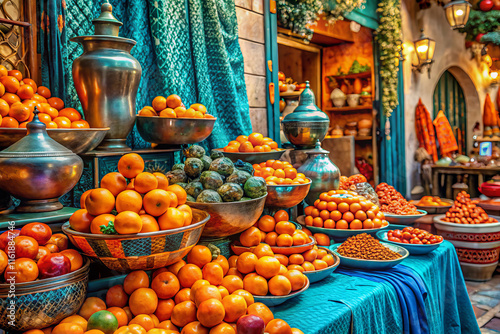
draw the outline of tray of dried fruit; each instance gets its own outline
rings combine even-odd
[[[376,233],[377,238],[385,242],[401,246],[408,250],[411,254],[416,255],[427,254],[438,248],[443,241],[444,240],[442,236],[435,235],[420,229],[408,226],[401,230],[398,229],[386,231],[380,231]]]
[[[381,183],[376,187],[376,191],[380,204],[380,209],[384,214],[387,221],[393,224],[411,225],[418,219],[428,214],[425,210],[420,210],[414,205],[409,202],[393,187],[385,183]]]
[[[270,159],[278,160],[287,150],[278,147],[278,144],[269,137],[265,137],[259,133],[253,133],[247,136],[243,135],[238,136],[235,140],[230,141],[226,147],[215,149],[218,151],[222,152],[225,156],[229,158],[234,162],[240,160],[254,164],[264,162]]]
[[[453,200],[447,199],[442,199],[436,196],[423,196],[419,201],[412,200],[408,202],[414,205],[417,209],[422,210],[430,214],[440,214],[444,213],[453,206]]]

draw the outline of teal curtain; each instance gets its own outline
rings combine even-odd
[[[111,0],[114,15],[123,23],[119,36],[130,38],[138,42],[131,53],[141,64],[143,72],[137,98],[137,109],[150,104],[153,98],[158,95],[179,94],[186,105],[198,102],[204,104],[212,115],[218,118],[212,134],[204,144],[209,147],[221,147],[241,133],[247,134],[251,133],[251,127],[243,67],[243,58],[238,41],[238,32],[234,0]],[[75,36],[94,34],[91,20],[99,15],[103,0],[41,0],[39,4],[40,20],[48,19],[50,26],[40,32],[40,51],[42,55],[43,84],[50,88],[54,96],[61,96],[67,105],[82,110],[72,81],[71,70],[73,61],[83,53],[81,46],[68,40]],[[135,130],[129,136],[128,144],[135,148],[148,147]],[[49,28],[54,26],[59,26],[57,30]]]

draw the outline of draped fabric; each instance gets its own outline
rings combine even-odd
[[[416,108],[415,119],[416,132],[419,143],[419,146],[424,148],[432,157],[434,162],[438,161],[437,147],[436,145],[435,132],[434,128],[430,114],[425,106],[420,99]]]
[[[441,155],[444,157],[450,156],[452,152],[453,152],[458,150],[458,146],[450,124],[443,111],[441,109],[433,122],[436,129],[436,134],[439,144]]]
[[[206,141],[205,146],[214,147],[222,147],[239,134],[249,134],[251,130],[249,111],[243,68],[243,58],[238,41],[238,32],[235,6],[233,0],[111,0],[115,17],[123,23],[119,36],[134,39],[137,43],[131,53],[141,64],[143,72],[137,96],[136,109],[140,110],[143,106],[150,105],[155,96],[162,95],[178,94],[186,105],[198,102],[204,104],[212,115],[218,118],[212,134]],[[72,37],[93,34],[92,20],[100,14],[100,6],[105,0],[43,0],[39,2],[42,23],[46,19],[49,27],[58,26],[56,22],[64,22],[61,29],[42,30],[40,34],[40,49],[42,56],[43,84],[50,88],[53,95],[63,98],[67,106],[82,110],[74,87],[71,73],[72,63],[83,51],[80,45],[69,41]],[[129,137],[128,144],[136,148],[148,146],[134,130]]]

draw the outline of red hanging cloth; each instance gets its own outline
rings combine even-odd
[[[436,145],[435,132],[434,128],[430,114],[420,99],[417,106],[415,118],[416,130],[417,137],[419,142],[419,146],[425,148],[428,153],[432,156],[434,162],[438,161],[437,147]]]

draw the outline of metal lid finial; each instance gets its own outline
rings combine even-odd
[[[100,16],[92,21],[95,27],[95,35],[103,35],[118,36],[120,27],[124,24],[117,20],[112,13],[112,5],[107,1],[101,5],[101,12]]]

